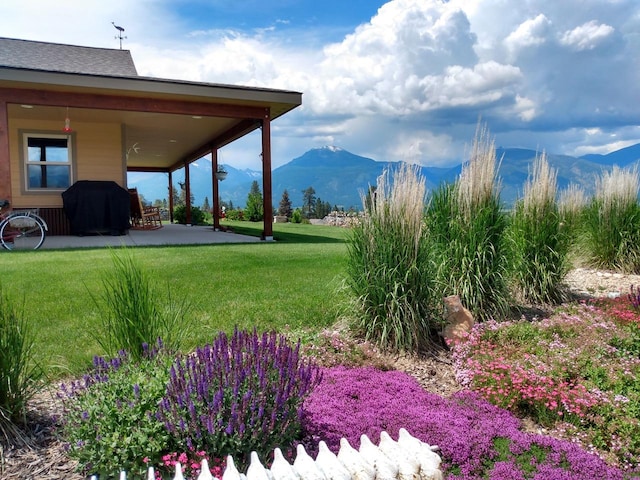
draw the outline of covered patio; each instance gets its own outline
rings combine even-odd
[[[129,51],[82,47],[0,38],[0,189],[0,198],[9,199],[15,208],[40,208],[42,215],[49,223],[52,237],[66,234],[61,192],[79,180],[112,181],[127,189],[127,172],[160,172],[168,174],[167,194],[170,210],[173,211],[172,174],[184,167],[187,224],[191,221],[189,165],[208,154],[212,160],[211,190],[214,230],[219,228],[218,150],[256,130],[261,130],[255,150],[261,157],[264,222],[262,240],[272,240],[271,121],[300,106],[302,93],[282,90],[164,79],[138,76]],[[69,159],[51,164],[41,157],[34,161],[29,150],[34,140],[43,143],[63,142]],[[43,179],[55,168],[66,171],[67,183],[48,183]],[[35,170],[41,178],[36,185],[32,179]]]
[[[190,226],[175,224],[166,224],[159,230],[129,230],[128,234],[116,236],[104,235],[94,235],[81,237],[72,235],[47,236],[40,250],[114,247],[163,246],[192,245],[208,245],[230,243],[252,243],[262,241],[258,237],[233,233],[229,231],[216,230],[210,226]]]

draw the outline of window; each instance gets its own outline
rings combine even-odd
[[[72,153],[70,137],[66,135],[44,134],[24,134],[25,156],[25,179],[27,191],[56,190],[64,190],[72,184]]]

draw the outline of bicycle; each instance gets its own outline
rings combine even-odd
[[[0,242],[5,249],[10,250],[34,250],[40,248],[44,241],[48,230],[46,222],[34,210],[15,210],[9,209],[10,203],[8,200],[0,200]]]

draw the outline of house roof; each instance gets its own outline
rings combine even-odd
[[[7,38],[0,37],[0,65],[4,66],[37,70],[103,75],[126,76],[136,76],[137,72],[131,54],[128,50],[120,50],[69,45]]]
[[[195,160],[199,152],[206,152],[208,147],[218,148],[260,127],[266,111],[272,120],[301,105],[301,93],[292,91],[232,85],[185,81],[138,76],[129,51],[108,49],[101,49],[0,38],[0,98],[8,101],[9,118],[34,118],[54,120],[64,119],[68,111],[72,122],[116,122],[122,124],[125,140],[124,151],[136,151],[127,160],[128,169],[174,169],[182,162]],[[38,49],[49,52],[50,59],[45,63],[39,62]],[[102,58],[103,68],[110,72],[99,71],[90,65],[99,63]],[[25,58],[18,59],[20,50],[25,53]],[[53,59],[58,59],[63,64],[56,64]],[[35,108],[21,108],[26,104]],[[80,66],[82,58],[88,59]]]

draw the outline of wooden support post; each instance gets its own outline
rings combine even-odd
[[[214,231],[220,231],[220,210],[219,185],[217,177],[218,163],[218,149],[214,148],[211,152],[212,158],[212,188],[213,194],[212,211],[213,215]]]
[[[263,223],[264,227],[262,235],[263,240],[273,241],[273,225],[272,188],[271,153],[271,141],[270,118],[270,113],[269,109],[265,109],[265,114],[262,120],[262,153],[263,187],[263,213],[264,211]]]
[[[192,225],[191,205],[190,196],[191,198],[190,181],[190,173],[189,162],[185,162],[184,166],[185,172],[185,209],[186,225]]]
[[[168,205],[170,217],[170,221],[172,224],[174,220],[173,211],[174,207],[173,188],[172,177],[172,173],[173,172],[169,171],[168,176]]]

